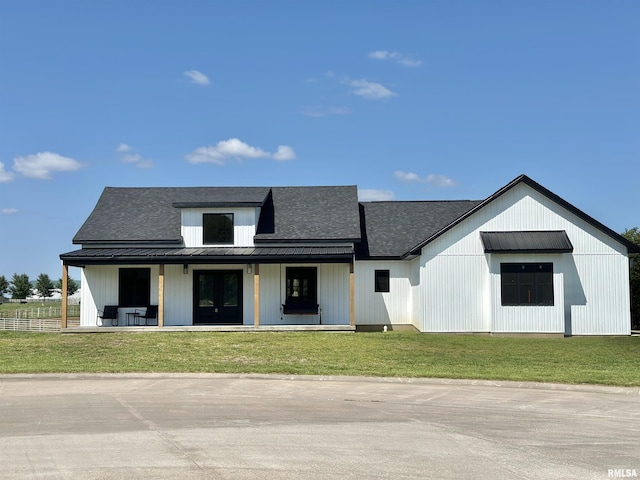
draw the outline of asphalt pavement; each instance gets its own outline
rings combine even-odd
[[[640,389],[499,382],[242,375],[128,375],[68,375],[0,376],[0,479],[475,479],[593,479],[630,478],[640,475]]]

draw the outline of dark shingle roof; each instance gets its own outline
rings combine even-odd
[[[310,241],[314,240],[331,241],[338,241],[343,240],[356,241],[360,239],[360,224],[356,186],[310,186],[306,187],[276,187],[272,188],[273,222],[272,229],[261,228],[255,238],[256,242],[285,241]]]
[[[373,258],[386,257],[399,258],[405,255],[416,245],[425,239],[434,234],[480,203],[480,201],[404,201],[362,202],[363,228],[364,233],[362,245],[357,249],[358,258]]]
[[[250,203],[262,203],[269,193],[269,187],[229,187],[123,188],[106,187],[103,192],[95,208],[73,239],[74,244],[85,243],[120,242],[125,243],[145,242],[158,243],[181,243],[181,211],[173,204],[188,203],[223,203],[240,205]]]
[[[181,207],[223,206],[257,206],[265,204],[262,214],[273,218],[260,220],[260,226],[271,225],[258,231],[256,241],[328,241],[347,240],[354,241],[360,239],[357,193],[356,186],[334,186],[330,187],[227,187],[139,188],[105,188],[95,208],[73,239],[74,244],[122,243],[127,244],[143,243],[158,244],[181,243]]]

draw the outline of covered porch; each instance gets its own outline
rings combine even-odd
[[[70,329],[67,322],[66,295],[63,295],[62,330],[68,333],[96,331],[237,331],[316,330],[355,331],[353,246],[293,246],[288,247],[168,248],[85,248],[62,255],[62,291],[66,292],[69,265],[82,268],[83,292],[81,326]],[[147,272],[147,305],[126,300],[122,284],[124,272]],[[150,306],[157,307],[156,318],[144,326],[133,324],[129,320],[134,311]],[[106,305],[116,306],[119,311],[113,324],[106,322],[99,327],[94,320]],[[205,291],[208,284],[227,285],[227,290],[211,290],[211,295]]]

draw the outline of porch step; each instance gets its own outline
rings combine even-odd
[[[247,332],[293,332],[297,331],[302,332],[320,331],[327,332],[356,332],[356,327],[348,325],[266,325],[257,327],[250,325],[204,325],[202,326],[167,326],[163,327],[151,326],[132,326],[110,327],[74,327],[59,330],[63,334],[98,333],[137,332]]]

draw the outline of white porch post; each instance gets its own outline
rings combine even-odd
[[[260,285],[259,264],[255,264],[254,267],[254,326],[258,327],[260,323]]]
[[[350,293],[350,326],[355,326],[355,294],[354,271],[354,263],[353,258],[350,263],[349,283]]]
[[[158,327],[164,327],[164,264],[159,264],[159,279],[158,283],[159,287],[158,298],[158,319],[157,317],[158,323]]]
[[[61,307],[61,329],[67,329],[68,311],[67,307],[68,299],[68,265],[63,262],[62,269],[62,274],[61,297],[62,302]]]

